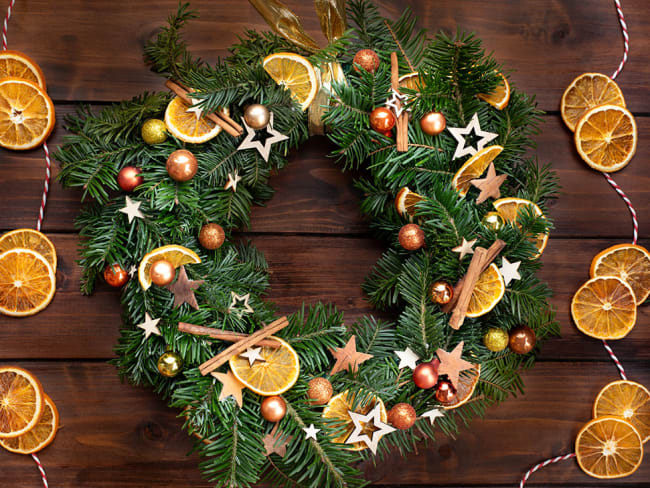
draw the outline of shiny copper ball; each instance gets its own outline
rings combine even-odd
[[[225,233],[222,227],[215,223],[210,223],[202,226],[199,236],[199,241],[202,247],[209,250],[215,250],[222,246],[225,240]]]
[[[378,132],[383,132],[391,130],[395,125],[396,119],[392,111],[385,107],[376,107],[370,114],[369,119],[371,128]]]
[[[121,287],[127,283],[129,279],[128,273],[118,264],[114,264],[108,266],[104,269],[103,274],[105,280],[111,287],[115,287],[117,288]]]
[[[141,129],[141,135],[144,141],[149,145],[159,144],[165,142],[168,136],[166,126],[164,121],[159,119],[148,119],[143,125]]]
[[[391,128],[390,130],[382,131],[376,131],[388,138],[392,138],[393,137],[393,133]]]
[[[420,125],[424,133],[433,136],[440,134],[446,127],[446,120],[443,114],[439,112],[432,111],[424,115],[420,120]]]
[[[270,120],[270,112],[266,106],[259,104],[252,104],[245,108],[244,115],[244,119],[247,125],[253,129],[257,130],[263,128],[267,126]]]
[[[161,259],[153,263],[150,269],[150,276],[151,280],[155,285],[160,286],[165,286],[171,284],[175,277],[175,269],[171,262]]]
[[[532,351],[536,343],[536,334],[531,328],[525,325],[521,325],[511,330],[509,336],[509,346],[512,351],[518,354],[526,354]]]
[[[505,224],[505,220],[497,211],[491,211],[486,213],[483,217],[481,221],[483,225],[494,232],[497,232],[503,228]]]
[[[439,304],[444,305],[448,303],[452,300],[454,291],[452,286],[448,283],[444,281],[435,281],[431,286],[429,290],[431,300],[435,303]]]
[[[178,182],[186,182],[193,178],[197,172],[198,168],[198,163],[195,156],[188,150],[181,149],[171,153],[167,160],[166,169],[171,178]]]
[[[123,191],[130,192],[140,185],[144,182],[144,178],[138,174],[142,171],[136,167],[132,166],[127,166],[118,171],[117,181],[118,185]]]
[[[441,380],[438,384],[436,392],[436,399],[441,403],[445,404],[453,401],[456,397],[456,391],[451,382],[447,380]]]
[[[410,405],[406,403],[398,403],[391,408],[387,417],[389,423],[394,427],[401,430],[407,430],[413,426],[417,417],[415,409]]]
[[[164,376],[169,378],[177,376],[181,372],[183,364],[182,357],[177,353],[172,351],[168,351],[161,355],[157,362],[157,368],[160,374]]]
[[[359,71],[359,66],[370,73],[374,73],[378,69],[380,62],[378,54],[374,51],[370,49],[362,49],[356,53],[353,59],[353,64],[355,71]]]
[[[508,333],[502,329],[498,328],[490,328],[483,337],[483,342],[487,349],[493,352],[499,352],[503,350],[508,346],[510,338]]]
[[[308,387],[307,395],[313,405],[323,405],[329,402],[333,393],[333,388],[331,382],[325,378],[317,377],[310,380]]]
[[[261,403],[261,413],[264,419],[270,422],[278,422],[285,416],[286,412],[286,404],[284,400],[279,396],[270,396],[265,398]]]
[[[425,243],[425,235],[423,230],[416,224],[406,224],[399,231],[398,239],[401,246],[406,250],[413,251],[417,250],[423,247]]]
[[[435,386],[438,381],[438,366],[435,361],[433,362],[421,363],[414,369],[412,377],[415,384],[418,388],[425,389],[429,389]]]

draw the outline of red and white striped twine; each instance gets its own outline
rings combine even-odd
[[[542,462],[537,464],[527,471],[523,477],[520,482],[520,488],[523,488],[525,484],[528,480],[531,475],[538,470],[550,464],[556,463],[562,461],[575,457],[575,453],[572,453],[561,456],[559,456],[552,458],[550,458]]]
[[[31,454],[32,457],[36,463],[41,475],[42,483],[43,481],[44,488],[49,488],[49,486],[46,474],[43,466],[38,457],[34,454]]]
[[[6,15],[4,20],[2,36],[3,44],[3,50],[7,50],[7,36],[8,22],[11,16],[12,8],[14,7],[15,1],[16,0],[10,0],[10,2],[7,9]]]

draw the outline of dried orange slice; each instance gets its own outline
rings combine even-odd
[[[55,272],[57,265],[57,257],[56,250],[53,244],[45,235],[38,231],[31,229],[17,229],[6,233],[0,237],[0,253],[15,248],[23,248],[30,249],[37,252],[47,259]]]
[[[423,81],[420,77],[418,72],[414,72],[403,75],[399,78],[398,83],[400,88],[405,88],[416,91],[420,91],[420,89],[424,87]]]
[[[387,413],[383,401],[378,396],[371,396],[353,409],[355,402],[355,396],[350,394],[347,390],[331,398],[323,410],[322,417],[331,421],[330,427],[341,434],[331,440],[342,445],[348,438],[354,429],[354,424],[348,412],[353,411],[360,414],[365,415],[373,409],[378,402],[380,405],[380,420],[385,423],[387,420]],[[359,442],[349,445],[348,450],[355,451],[365,450],[368,446],[363,442]],[[368,432],[362,432],[372,436],[372,429]]]
[[[594,419],[588,422],[578,434],[575,444],[575,451],[578,464],[583,471],[590,476],[601,479],[610,479],[624,477],[630,475],[636,471],[641,463],[643,456],[643,447],[639,433],[629,422],[620,418],[609,416]]]
[[[503,151],[503,147],[498,145],[491,145],[479,151],[466,161],[460,169],[456,173],[453,178],[452,183],[455,189],[460,192],[460,195],[464,197],[471,186],[471,180],[478,178],[482,175],[493,160]]]
[[[507,106],[510,98],[510,86],[508,80],[500,71],[498,74],[501,78],[494,91],[488,94],[478,94],[477,97],[499,110],[501,110]]]
[[[314,99],[319,89],[319,85],[314,67],[305,57],[296,54],[284,52],[269,55],[263,61],[263,65],[264,69],[278,85],[282,85],[285,89],[290,90],[292,98],[300,105],[303,111],[307,109]]]
[[[261,347],[262,362],[257,360],[251,365],[248,358],[237,355],[232,356],[229,361],[231,369],[236,378],[248,388],[259,395],[266,396],[278,395],[286,391],[294,385],[298,378],[300,370],[299,358],[294,349],[286,342],[276,337],[270,336],[281,344],[280,348]]]
[[[177,138],[185,142],[198,144],[206,142],[214,138],[221,132],[222,128],[213,121],[203,116],[199,108],[195,109],[189,106],[179,97],[175,97],[168,105],[165,114],[165,123],[168,131]],[[229,112],[226,108],[219,111],[227,115]]]
[[[624,280],[633,290],[636,300],[636,304],[639,305],[645,301],[650,293],[650,253],[643,247],[639,245],[629,244],[620,244],[609,247],[597,254],[592,261],[590,269],[590,277],[603,276],[616,276]]]
[[[138,270],[138,277],[141,287],[146,290],[151,286],[150,269],[154,262],[164,259],[168,261],[176,268],[182,265],[201,263],[201,258],[192,250],[180,245],[167,245],[155,249],[144,256],[140,263]]]
[[[561,116],[568,128],[573,132],[577,123],[588,110],[600,105],[614,105],[625,107],[626,105],[622,92],[616,83],[607,76],[599,73],[585,73],[575,78],[567,88],[562,96],[561,105]]]
[[[4,448],[12,452],[19,454],[32,454],[40,451],[49,445],[55,438],[59,424],[59,416],[58,411],[54,403],[48,395],[44,393],[44,409],[39,421],[31,430],[17,437],[5,439],[0,439],[0,445]]]
[[[498,213],[503,217],[505,221],[517,226],[517,220],[520,209],[526,206],[532,206],[536,215],[544,218],[543,212],[541,210],[536,204],[528,200],[514,197],[497,199],[493,204]],[[549,237],[549,233],[539,233],[536,237],[531,238],[538,250],[536,257],[539,257],[543,252],[547,245]]]
[[[598,395],[595,401],[593,409],[593,415],[595,419],[604,416],[613,416],[623,418],[634,426],[639,433],[644,443],[650,439],[650,393],[647,388],[640,384],[629,380],[619,380],[610,383],[603,388]]]
[[[8,149],[21,150],[27,150],[38,146],[44,142],[53,130],[55,122],[55,111],[53,103],[45,91],[32,82],[18,78],[6,78],[0,80],[0,146]]]
[[[34,428],[42,416],[44,405],[44,393],[40,382],[33,374],[19,367],[11,366],[2,366],[0,370],[0,439],[14,438],[22,435]]]
[[[459,378],[455,397],[452,401],[442,403],[443,408],[449,410],[457,408],[467,403],[473,394],[479,381],[481,366],[480,364],[474,364],[472,368],[461,372]]]
[[[479,277],[472,293],[466,315],[469,317],[479,317],[491,311],[502,298],[505,292],[505,284],[503,279],[496,264],[492,263]]]
[[[38,64],[25,54],[14,50],[5,50],[0,53],[0,79],[9,77],[20,78],[36,84],[45,91],[46,87],[44,74]]]
[[[420,201],[424,200],[424,197],[414,192],[410,191],[408,187],[402,187],[399,191],[395,199],[395,206],[398,212],[403,215],[410,215],[411,217],[415,216],[415,205]]]
[[[56,285],[55,274],[49,262],[40,254],[32,250],[20,248],[14,248],[0,254],[0,313],[16,317],[33,315],[44,309],[51,301],[55,293]]]
[[[619,339],[625,337],[634,327],[636,320],[636,306],[634,294],[632,288],[618,277],[609,276],[592,278],[583,285],[575,294],[571,303],[571,313],[575,324],[580,331],[589,336],[599,339]]]
[[[604,172],[615,172],[626,166],[635,154],[636,150],[638,134],[635,119],[627,109],[616,105],[601,105],[590,110],[577,122],[574,137],[577,150],[582,159],[592,168]]]

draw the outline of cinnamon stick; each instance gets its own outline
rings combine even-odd
[[[464,278],[465,282],[458,298],[458,301],[453,311],[448,324],[457,331],[463,323],[475,284],[481,272],[481,267],[487,253],[486,249],[479,247],[475,251],[466,274]]]
[[[236,343],[243,339],[248,338],[248,334],[222,330],[181,322],[178,325],[178,331],[200,336],[206,336],[223,341]],[[265,347],[278,348],[282,345],[279,342],[272,339],[264,339],[257,342],[255,345]]]
[[[396,150],[399,152],[406,152],[408,149],[408,113],[404,110],[397,119],[396,126]],[[396,51],[391,53],[391,89],[400,94],[399,87],[399,65]],[[399,102],[399,103],[401,107],[401,102]]]

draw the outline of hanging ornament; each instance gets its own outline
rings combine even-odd
[[[491,211],[486,213],[483,217],[481,221],[482,225],[489,229],[495,233],[499,231],[504,227],[505,221],[499,213],[495,211]]]
[[[509,336],[507,332],[502,329],[498,328],[490,328],[483,337],[483,342],[487,349],[493,352],[499,352],[503,350],[508,346],[509,340]]]
[[[118,264],[108,265],[104,270],[103,275],[106,282],[112,287],[118,288],[121,287],[127,283],[129,279],[128,273]]]
[[[279,396],[270,396],[263,399],[260,407],[261,413],[264,419],[268,421],[273,423],[278,422],[285,416],[286,412],[286,402]]]
[[[159,144],[165,142],[168,137],[165,122],[159,119],[148,119],[143,125],[141,129],[141,135],[145,143],[149,145]]]
[[[271,111],[268,124],[260,130],[260,133],[248,125],[245,119],[243,120],[244,126],[247,132],[245,139],[237,148],[237,150],[255,149],[258,151],[265,161],[268,161],[272,145],[278,142],[288,139],[288,137],[273,128],[274,116]]]
[[[189,150],[181,149],[171,153],[167,160],[166,167],[169,176],[174,180],[178,182],[185,182],[191,180],[196,174],[198,170],[198,163],[196,158]]]
[[[380,62],[378,54],[374,51],[370,49],[362,49],[356,53],[353,59],[353,64],[355,71],[359,71],[359,66],[368,72],[373,73],[379,68]]]
[[[209,250],[215,250],[222,246],[225,240],[225,233],[223,228],[219,224],[213,223],[209,223],[202,226],[199,236],[199,241],[202,247]]]
[[[333,388],[331,382],[325,378],[317,377],[309,381],[307,395],[313,405],[323,405],[329,402],[333,393]]]
[[[434,136],[440,134],[446,127],[446,120],[443,114],[439,112],[431,111],[433,112],[426,113],[420,120],[420,125],[423,132],[429,135]]]
[[[439,362],[437,359],[431,362],[421,363],[414,369],[412,377],[415,384],[418,388],[425,389],[433,388],[438,383],[438,372]]]
[[[431,286],[429,290],[430,297],[433,302],[442,305],[444,305],[448,303],[452,300],[454,291],[452,286],[448,283],[444,281],[435,281]]]
[[[448,129],[452,136],[457,140],[458,144],[452,159],[456,159],[468,155],[472,156],[485,147],[491,141],[498,137],[498,134],[488,132],[481,130],[478,115],[476,112],[470,122],[465,128],[457,128],[449,127]],[[477,137],[476,148],[472,146],[466,146],[466,140],[464,136],[469,135],[472,131]]]
[[[437,390],[435,395],[437,400],[441,403],[445,404],[453,401],[456,397],[456,391],[451,382],[447,380],[441,380],[438,384]]]
[[[417,415],[415,409],[410,405],[406,403],[398,403],[392,407],[388,413],[388,422],[397,429],[406,430],[412,427],[416,420]]]
[[[157,368],[160,374],[163,376],[170,378],[177,376],[181,372],[183,364],[183,361],[181,357],[178,353],[171,351],[167,351],[161,355],[157,362]]]
[[[165,286],[170,284],[174,279],[176,271],[172,263],[164,259],[159,260],[154,262],[150,269],[150,276],[151,280],[155,285],[160,286]]]
[[[423,230],[416,224],[406,224],[400,229],[398,237],[399,243],[404,249],[411,251],[417,250],[423,247],[425,243],[425,235]]]
[[[509,336],[509,346],[512,351],[518,354],[526,354],[532,351],[536,343],[536,334],[531,328],[525,325],[521,325],[511,330]]]
[[[385,107],[376,107],[370,114],[369,119],[371,128],[377,132],[381,132],[391,130],[395,126],[396,120],[395,116],[391,110]]]
[[[140,185],[144,182],[144,178],[138,174],[142,171],[134,166],[127,166],[118,171],[117,181],[118,185],[123,191],[130,192]]]
[[[256,130],[262,129],[268,125],[270,120],[270,112],[267,107],[261,104],[252,104],[245,108],[244,115],[244,119],[247,125],[253,129]]]

